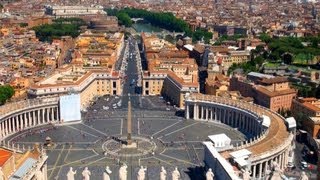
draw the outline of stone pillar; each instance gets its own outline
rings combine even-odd
[[[59,107],[56,107],[56,117],[57,121],[60,121],[59,112]]]
[[[12,122],[13,133],[15,133],[17,130],[19,126],[19,121],[18,116],[15,116],[14,118],[14,122]]]
[[[194,109],[193,116],[195,117],[193,117],[196,121],[198,119],[197,116],[197,106],[198,105],[194,104]]]
[[[51,110],[51,121],[54,121],[55,120],[54,115],[54,107],[52,107]]]
[[[284,151],[281,155],[281,169],[285,169],[286,166],[285,161],[285,154]]]
[[[50,108],[46,108],[46,111],[45,109],[47,117],[45,121],[45,123],[48,123],[50,120]]]
[[[253,166],[252,178],[256,178],[256,165]]]
[[[39,125],[40,123],[40,117],[41,109],[38,109],[37,112],[37,116],[36,125]]]
[[[263,177],[267,176],[266,175],[268,164],[268,160],[264,162],[266,163],[263,164],[265,164],[263,172]]]
[[[35,111],[32,111],[32,126],[35,126],[36,124],[36,118]]]
[[[209,109],[210,108],[206,107],[206,120],[209,120],[209,116],[208,118],[209,114]]]
[[[1,127],[0,131],[1,129],[1,137],[5,137],[5,133],[4,124],[2,121],[0,124],[0,129]]]
[[[8,134],[8,124],[7,124],[10,119],[9,117],[8,119],[6,119],[3,123],[3,127],[5,136],[9,135]]]
[[[8,132],[7,133],[7,134],[11,134],[12,130],[11,122],[13,119],[13,117],[12,117],[6,121],[6,128]]]
[[[24,115],[24,128],[27,128],[28,126],[28,122],[27,113],[29,112],[25,112]]]
[[[31,117],[31,112],[28,112],[28,121],[29,125],[27,126],[32,127],[32,121],[33,119]]]
[[[186,110],[185,111],[186,115],[186,119],[189,119],[189,106],[186,102]]]
[[[260,163],[259,166],[259,171],[258,178],[260,179],[262,176],[262,165],[264,164]]]
[[[201,106],[201,120],[205,119],[204,118],[204,109],[202,105]]]
[[[44,124],[45,122],[45,109],[41,109],[42,115],[42,120],[40,121],[41,123],[39,124]]]
[[[17,124],[16,131],[20,131],[22,129],[23,123],[22,119],[22,115],[21,114],[17,116],[17,120],[18,120]]]
[[[211,117],[210,115],[211,122],[213,120],[214,116],[214,111],[212,107],[211,108]]]

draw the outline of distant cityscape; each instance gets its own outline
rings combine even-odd
[[[71,0],[67,1],[53,0],[22,0],[12,1],[0,1],[0,179],[9,180],[86,179],[119,179],[124,180],[137,179],[236,180],[320,179],[320,2],[316,0],[217,0],[210,1],[172,0]]]

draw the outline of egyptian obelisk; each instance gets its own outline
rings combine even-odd
[[[131,105],[130,96],[129,98],[128,105],[128,109],[127,124],[127,145],[131,145],[132,143],[131,135],[132,131],[132,125],[131,110]]]

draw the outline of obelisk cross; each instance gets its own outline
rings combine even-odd
[[[127,145],[131,145],[132,141],[131,137],[132,129],[132,125],[131,110],[131,103],[130,98],[129,96],[128,106],[128,110],[127,125]]]

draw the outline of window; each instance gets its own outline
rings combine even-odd
[[[113,82],[113,88],[116,88],[116,82]]]
[[[149,88],[149,82],[147,80],[145,83],[145,87],[148,88]]]

